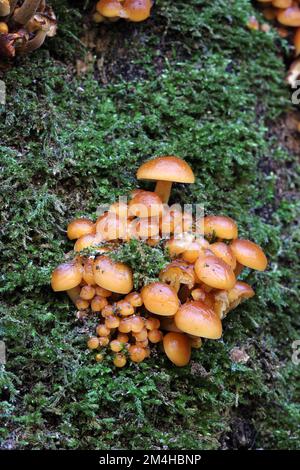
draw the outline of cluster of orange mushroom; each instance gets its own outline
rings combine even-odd
[[[97,23],[106,22],[108,21],[113,22],[123,19],[134,22],[140,22],[146,20],[150,15],[151,9],[153,4],[153,0],[99,0],[95,7],[95,11],[93,15],[93,21]]]
[[[294,54],[297,58],[300,54],[300,0],[257,0],[262,10],[263,15],[267,20],[275,22],[277,30],[280,36],[285,38],[289,38],[294,48]],[[297,59],[291,64],[287,78],[287,82],[293,87],[295,87],[296,81],[300,75],[300,59]],[[252,29],[260,29],[257,21],[251,20]]]
[[[123,367],[129,361],[138,363],[150,356],[152,344],[161,343],[168,358],[178,366],[185,366],[190,360],[192,348],[201,348],[202,339],[219,339],[222,335],[222,321],[228,313],[244,300],[255,295],[250,285],[237,279],[245,267],[263,271],[267,266],[267,259],[261,248],[251,241],[238,238],[238,226],[230,217],[209,215],[197,219],[190,213],[183,213],[176,207],[168,205],[172,183],[194,183],[194,172],[184,160],[174,156],[163,156],[147,161],[138,169],[137,179],[156,180],[155,192],[137,189],[132,192],[128,203],[116,202],[94,222],[85,218],[76,219],[69,224],[67,231],[68,238],[75,241],[75,259],[57,267],[52,274],[52,288],[56,291],[66,291],[78,309],[77,317],[83,319],[93,314],[97,317],[96,333],[87,340],[88,348],[96,352],[95,360],[100,361],[110,352],[116,367]],[[157,280],[134,289],[133,272],[131,267],[121,262],[113,260],[110,254],[116,246],[126,243],[134,238],[153,247],[162,243],[169,257],[169,262],[157,275]]]
[[[19,54],[24,54],[29,53],[39,48],[44,42],[47,36],[51,37],[55,35],[57,26],[56,18],[52,8],[47,5],[45,0],[26,0],[22,1],[14,0],[0,0],[0,56],[12,58]]]

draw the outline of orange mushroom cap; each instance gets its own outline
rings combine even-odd
[[[263,271],[267,268],[267,259],[261,247],[249,240],[238,239],[231,242],[231,248],[238,262],[243,265],[256,270]]]
[[[51,286],[54,291],[64,291],[72,289],[80,284],[82,280],[82,273],[83,269],[80,263],[76,261],[65,263],[60,265],[53,271],[51,279]]]
[[[229,217],[225,216],[218,216],[210,215],[212,216],[207,216],[203,218],[203,229],[205,235],[211,237],[215,236],[222,239],[236,239],[238,235],[238,230],[237,225],[234,220]]]
[[[152,4],[151,0],[125,0],[123,4],[123,8],[125,12],[128,19],[134,22],[140,22],[145,20],[150,16],[150,12]]]
[[[238,300],[251,298],[256,294],[250,285],[246,283],[238,280],[232,289],[228,291],[228,297],[230,304],[232,304]]]
[[[291,5],[292,7],[293,0],[272,0],[272,5],[277,8],[285,9],[290,7]]]
[[[170,285],[174,288],[176,292],[178,292],[181,284],[187,285],[189,289],[192,289],[195,284],[195,275],[193,266],[186,262],[182,260],[175,260],[167,265],[164,269],[160,272],[159,277],[162,282]]]
[[[67,235],[70,240],[77,239],[85,235],[94,234],[95,234],[95,227],[94,223],[90,220],[86,218],[80,218],[73,220],[68,226],[67,231]]]
[[[172,182],[185,183],[194,183],[195,179],[193,172],[189,165],[183,160],[175,156],[164,156],[160,157],[157,157],[144,163],[138,170],[137,175],[137,179],[153,180],[157,181],[155,192],[159,195],[163,203],[167,203],[169,198],[172,184]]]
[[[123,7],[120,1],[118,0],[99,0],[97,4],[96,5],[96,11],[102,15],[103,16],[109,18],[113,18],[118,17],[122,14]]]
[[[95,259],[93,266],[93,272],[95,281],[97,285],[112,292],[123,294],[128,294],[133,288],[133,279],[132,270],[125,264],[112,261],[111,259],[105,256],[100,256]]]
[[[217,242],[215,243],[214,243],[209,246],[209,250],[211,250],[214,255],[221,259],[226,263],[234,270],[236,267],[236,259],[234,254],[231,248],[226,243],[222,242]]]
[[[146,309],[150,312],[158,315],[165,316],[174,316],[180,305],[180,302],[174,289],[168,285],[160,282],[156,282],[148,285],[143,288],[141,292],[142,299]]]
[[[174,156],[160,156],[162,157],[157,157],[144,163],[138,170],[137,175],[138,179],[150,180],[165,181],[183,183],[194,183],[195,179],[194,173],[190,167],[185,161],[178,157]]]
[[[236,279],[233,271],[231,267],[221,259],[213,255],[207,254],[209,255],[200,256],[195,264],[195,271],[198,279],[205,284],[211,287],[219,289],[230,289],[235,285]]]
[[[163,339],[163,344],[164,350],[168,358],[178,367],[182,367],[188,364],[190,360],[191,354],[191,342],[187,336],[181,333],[174,332],[170,332],[165,335]]]
[[[286,9],[278,9],[277,14],[277,18],[278,22],[284,25],[294,27],[299,27],[300,25],[300,9],[298,5],[294,5]]]
[[[216,313],[204,303],[200,301],[187,302],[187,303],[180,307],[175,316],[175,324],[180,330],[192,335],[212,339],[219,339],[222,334],[222,324],[220,319]]]
[[[139,217],[141,218],[156,217],[161,215],[163,210],[163,205],[161,200],[159,196],[155,192],[147,191],[140,191],[130,200],[128,207],[130,216]]]

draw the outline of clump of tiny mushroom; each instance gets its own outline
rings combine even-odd
[[[0,0],[0,56],[12,58],[19,54],[27,54],[41,47],[47,37],[51,37],[56,34],[57,24],[56,18],[52,8],[47,5],[45,0],[26,0],[22,1],[14,0]]]
[[[74,242],[75,258],[57,267],[53,272],[51,283],[54,291],[66,291],[76,306],[78,319],[84,319],[92,313],[98,318],[95,334],[88,339],[87,346],[96,353],[95,358],[99,362],[110,352],[115,367],[123,367],[129,361],[138,363],[150,356],[152,344],[160,343],[168,358],[177,366],[185,366],[190,360],[192,348],[201,348],[202,338],[216,340],[222,337],[222,321],[228,313],[245,300],[254,296],[254,292],[250,285],[238,279],[245,267],[261,271],[267,268],[267,259],[261,248],[251,241],[238,238],[238,229],[235,220],[223,215],[206,215],[196,222],[193,216],[171,208],[168,204],[172,183],[193,183],[195,178],[192,170],[186,162],[176,156],[163,156],[147,161],[138,169],[137,179],[156,180],[155,192],[138,189],[132,191],[129,202],[120,202],[112,204],[109,209],[94,222],[87,218],[74,219],[67,227],[67,237]],[[153,247],[162,240],[171,260],[160,272],[157,280],[134,290],[133,273],[130,266],[112,259],[109,255],[115,246],[126,243],[133,238],[144,241]]]
[[[300,54],[300,0],[258,0],[257,1],[266,20],[274,22],[279,35],[284,38],[290,39],[294,49],[294,55],[296,59],[292,63],[289,70],[287,78],[287,82],[294,88],[296,84],[296,80],[298,80],[300,75],[300,60],[298,57]],[[267,31],[268,29],[268,24],[259,25],[259,24],[255,17],[250,17],[248,24],[249,29],[261,29]]]
[[[128,21],[137,22],[141,22],[147,19],[150,15],[151,9],[154,2],[151,0],[99,0],[96,4],[94,13],[93,14],[93,21],[97,23],[108,22],[114,22],[120,19],[124,19]]]

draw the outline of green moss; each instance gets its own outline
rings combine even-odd
[[[299,407],[297,403],[299,368],[291,362],[292,343],[297,337],[299,287],[296,283],[299,241],[296,224],[298,209],[296,202],[296,158],[271,134],[280,114],[291,109],[289,93],[283,82],[284,66],[280,53],[282,44],[273,33],[250,31],[244,26],[253,10],[249,1],[229,2],[193,0],[189,2],[160,0],[155,7],[152,20],[139,25],[117,23],[106,29],[110,39],[118,37],[130,56],[128,60],[121,53],[113,73],[107,60],[108,84],[97,81],[97,71],[78,78],[74,73],[74,61],[86,53],[80,39],[82,12],[72,8],[66,1],[53,2],[60,21],[59,35],[29,58],[22,58],[5,76],[8,94],[6,107],[1,110],[1,286],[1,329],[7,348],[7,365],[0,370],[3,424],[1,434],[3,445],[21,448],[191,448],[250,447],[297,448],[299,439]],[[99,203],[109,203],[138,185],[135,176],[136,169],[146,158],[159,154],[179,154],[192,165],[197,177],[196,185],[175,186],[172,195],[173,201],[205,203],[206,211],[231,215],[238,221],[241,235],[255,240],[265,248],[271,265],[266,273],[245,273],[245,278],[256,290],[256,297],[233,312],[224,323],[223,341],[206,342],[202,350],[193,353],[192,365],[182,369],[174,368],[158,350],[148,362],[119,371],[113,369],[108,358],[100,365],[84,347],[89,325],[78,324],[74,318],[73,308],[63,294],[54,294],[49,287],[50,272],[73,247],[65,239],[66,222],[78,215],[94,216]],[[229,352],[236,346],[245,348],[250,358],[246,365],[233,364]],[[132,246],[123,256],[141,262],[139,248]],[[251,433],[238,433],[235,424],[238,419]]]

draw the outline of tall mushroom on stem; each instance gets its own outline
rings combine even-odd
[[[157,157],[144,163],[138,170],[137,175],[137,179],[148,180],[157,180],[155,191],[159,196],[163,203],[168,203],[173,182],[182,183],[187,183],[189,184],[194,183],[195,179],[194,173],[188,164],[183,160],[175,156],[160,156],[162,157]]]
[[[35,33],[34,37],[26,42],[23,46],[19,48],[19,52],[24,53],[28,53],[33,51],[37,49],[42,46],[47,36],[52,37],[56,34],[57,26],[56,18],[52,10],[49,8],[41,13],[37,13],[27,22],[26,26],[29,33]]]

